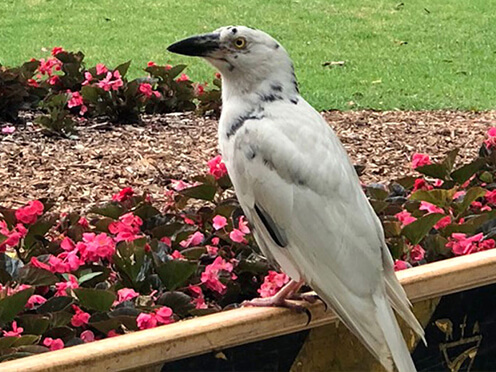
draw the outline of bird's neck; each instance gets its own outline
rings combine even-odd
[[[222,97],[223,105],[228,105],[232,102],[244,101],[245,106],[259,105],[268,102],[284,99],[289,99],[299,95],[298,84],[292,66],[290,68],[282,68],[279,70],[272,71],[262,77],[240,71],[230,74],[223,74],[222,89]]]

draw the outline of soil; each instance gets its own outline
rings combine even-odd
[[[18,207],[33,199],[48,197],[56,202],[58,209],[65,210],[87,208],[94,204],[110,199],[112,195],[124,187],[130,186],[139,191],[148,191],[156,201],[163,199],[164,186],[172,179],[188,179],[207,170],[207,161],[217,154],[217,121],[188,114],[171,114],[161,116],[145,117],[142,126],[129,125],[111,126],[105,123],[90,123],[79,128],[77,139],[64,139],[46,136],[28,120],[26,125],[18,128],[12,135],[0,135],[0,206]],[[488,128],[496,125],[496,111],[478,113],[450,111],[418,112],[402,111],[381,112],[365,111],[345,112],[332,111],[322,113],[341,139],[355,164],[364,165],[365,169],[361,177],[364,183],[378,182],[383,183],[413,173],[410,167],[410,157],[415,152],[429,153],[433,159],[442,158],[444,153],[456,147],[461,147],[458,162],[467,161],[475,156]]]

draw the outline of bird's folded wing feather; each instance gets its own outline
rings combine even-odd
[[[382,360],[388,355],[382,333],[373,315],[376,310],[372,297],[377,292],[383,293],[385,286],[382,278],[384,246],[380,224],[362,190],[356,173],[337,137],[322,118],[309,105],[295,109],[289,106],[277,109],[278,115],[267,115],[266,119],[246,122],[244,129],[236,137],[229,171],[232,177],[240,203],[254,226],[255,233],[260,245],[279,262],[283,270],[295,279],[300,276],[330,304],[346,324],[361,338],[372,353]],[[268,230],[275,228],[287,241],[284,247],[273,239],[274,233]],[[267,218],[261,218],[259,210],[270,217],[271,223],[267,226]],[[408,310],[408,303],[404,292],[399,294]]]

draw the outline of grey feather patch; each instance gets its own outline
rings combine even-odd
[[[264,118],[264,116],[263,112],[259,112],[257,113],[254,109],[254,111],[241,115],[234,120],[228,126],[227,138],[229,138],[235,134],[244,124],[247,120],[260,120]]]
[[[288,242],[287,237],[283,229],[279,228],[273,220],[268,213],[267,213],[255,203],[254,207],[257,214],[260,219],[267,230],[270,236],[279,247],[283,248],[287,246]]]

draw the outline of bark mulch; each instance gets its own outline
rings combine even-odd
[[[28,122],[26,126],[18,129],[13,135],[0,135],[0,205],[18,207],[30,200],[45,197],[55,200],[59,209],[81,209],[108,199],[122,188],[130,186],[140,191],[148,191],[154,199],[162,199],[164,187],[171,179],[188,179],[207,170],[206,162],[217,154],[217,122],[212,119],[201,118],[186,114],[146,117],[142,126],[123,125],[110,127],[100,124],[90,124],[79,129],[78,139],[62,139],[44,136],[39,130]],[[488,128],[496,125],[496,111],[478,113],[449,111],[421,112],[396,111],[390,112],[377,112],[367,111],[345,112],[330,111],[323,114],[342,140],[354,163],[366,166],[362,179],[364,183],[389,181],[412,173],[409,160],[413,152],[426,152],[436,159],[455,147],[461,147],[459,161],[467,161],[475,155]]]

